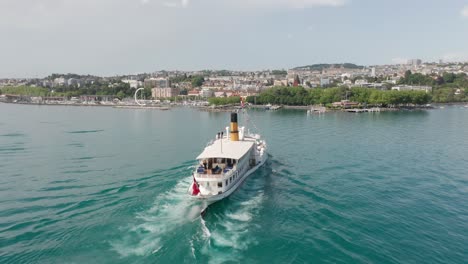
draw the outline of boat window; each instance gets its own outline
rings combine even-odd
[[[228,184],[228,180],[227,179],[225,183],[227,187]]]
[[[218,182],[218,187],[222,188],[220,187],[222,187],[222,182]]]

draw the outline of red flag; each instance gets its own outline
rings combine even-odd
[[[198,183],[197,183],[195,178],[193,175],[192,193],[192,195],[195,196],[199,194],[200,192],[198,185]]]

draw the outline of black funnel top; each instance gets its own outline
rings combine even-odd
[[[237,123],[237,113],[231,113],[231,122],[233,122]]]

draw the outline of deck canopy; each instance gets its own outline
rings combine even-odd
[[[254,141],[231,141],[225,138],[216,140],[213,144],[205,148],[203,152],[197,157],[198,160],[210,158],[224,158],[235,159],[237,160],[241,158],[253,147]]]

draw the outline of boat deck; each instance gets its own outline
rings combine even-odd
[[[231,172],[236,170],[236,166],[224,166],[218,168],[220,169],[206,169],[202,166],[198,166],[195,176],[198,178],[221,178],[225,176],[227,176],[231,174]]]

